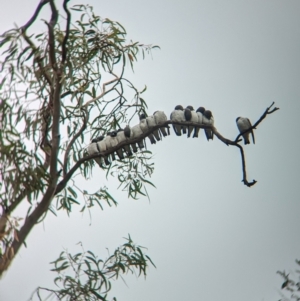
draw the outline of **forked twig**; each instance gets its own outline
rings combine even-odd
[[[248,130],[241,133],[236,137],[235,142],[238,142],[239,138],[241,138],[242,135],[248,132],[251,132],[251,130],[256,129],[257,126],[265,119],[268,114],[271,114],[280,109],[276,107],[274,107],[271,111],[272,106],[276,103],[275,102],[271,102],[273,103],[267,108],[263,114],[253,126],[248,129]]]

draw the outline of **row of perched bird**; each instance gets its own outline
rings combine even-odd
[[[214,126],[214,119],[211,111],[207,110],[203,107],[199,107],[195,112],[193,106],[187,106],[184,110],[181,105],[177,105],[173,111],[170,116],[170,120],[183,123],[187,121],[196,123],[201,124],[210,125]],[[187,130],[187,137],[189,138],[194,130],[193,138],[198,137],[199,132],[200,128],[193,126],[187,126],[177,125],[173,124],[173,128],[176,135],[181,136],[181,131],[185,135]],[[208,129],[204,129],[206,134],[207,140],[213,139],[213,134],[212,130],[207,128]]]
[[[123,129],[119,129],[114,131],[108,132],[106,136],[100,136],[92,140],[91,144],[87,148],[88,154],[91,155],[97,153],[106,151],[114,147],[123,142],[139,138],[143,134],[148,132],[148,131],[157,125],[163,125],[155,130],[152,133],[148,134],[151,144],[154,144],[162,139],[162,136],[170,135],[170,131],[168,125],[163,126],[164,123],[168,120],[167,117],[163,111],[156,111],[153,115],[146,117],[145,114],[140,114],[140,123],[132,127],[127,126]],[[193,138],[198,137],[200,127],[181,124],[187,122],[191,122],[201,124],[214,126],[214,119],[211,111],[207,110],[203,107],[199,107],[195,112],[193,106],[188,106],[184,109],[181,105],[177,105],[170,115],[170,121],[178,122],[182,125],[173,124],[173,128],[176,135],[186,134],[189,139],[194,129]],[[143,139],[137,141],[137,143],[131,143],[123,146],[116,150],[116,153],[120,160],[124,158],[124,151],[127,156],[131,156],[138,151],[138,148],[142,149],[145,147]],[[251,125],[249,119],[241,117],[236,119],[238,128],[241,133],[248,129]],[[213,132],[209,127],[204,129],[207,140],[213,139]],[[249,138],[249,132],[243,135],[245,143],[246,144],[250,143]],[[104,161],[106,165],[110,164],[108,156],[104,156]],[[94,159],[101,167],[101,158],[98,157]],[[115,153],[110,154],[112,160],[115,160]],[[251,131],[253,139],[254,144],[254,138],[253,131]]]
[[[140,115],[140,123],[132,127],[127,126],[123,129],[119,129],[115,131],[108,132],[106,136],[100,136],[92,140],[91,144],[87,148],[88,154],[90,155],[108,150],[112,148],[125,141],[128,141],[139,138],[142,134],[146,133],[150,129],[156,126],[164,123],[168,120],[167,117],[163,111],[156,111],[153,115],[146,117],[144,113]],[[121,161],[124,157],[124,151],[127,156],[133,156],[132,150],[135,154],[138,150],[138,148],[142,149],[145,147],[144,140],[142,138],[136,142],[138,143],[131,143],[123,146],[116,150],[117,155]],[[162,134],[165,138],[165,136],[170,135],[169,126],[162,126],[151,133],[147,136],[150,140],[151,144],[153,144],[162,139]],[[106,165],[110,164],[108,156],[104,156],[104,161]],[[95,161],[101,166],[101,158],[95,158]],[[110,159],[115,160],[115,155],[113,152]]]

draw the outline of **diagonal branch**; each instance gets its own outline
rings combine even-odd
[[[36,19],[40,12],[42,8],[45,4],[49,3],[49,0],[41,0],[36,9],[33,15],[29,21],[24,25],[21,27],[21,31],[24,32],[29,28]]]
[[[247,179],[246,166],[246,162],[243,147],[238,143],[242,140],[237,138],[235,141],[225,138],[219,133],[215,127],[211,125],[207,125],[190,122],[177,122],[169,120],[164,123],[156,126],[150,129],[146,132],[141,135],[137,138],[121,142],[121,143],[105,152],[102,152],[85,157],[76,162],[76,163],[64,177],[60,183],[58,183],[55,193],[55,195],[64,189],[67,183],[71,178],[72,176],[80,166],[82,164],[86,161],[99,157],[108,155],[125,146],[130,144],[135,143],[145,138],[159,128],[168,126],[169,124],[184,125],[189,126],[189,125],[205,129],[206,128],[211,128],[216,137],[228,146],[230,145],[238,147],[240,151],[241,155],[242,166],[243,176],[242,182],[248,187],[252,186],[258,181],[254,180],[250,182]],[[270,109],[274,103],[263,112],[263,114],[255,124],[256,127],[268,114],[272,114],[280,108],[275,108],[270,111]]]

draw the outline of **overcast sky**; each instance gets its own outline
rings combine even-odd
[[[146,84],[148,89],[144,97],[148,101],[149,115],[159,108],[169,114],[177,104],[192,105],[196,108],[202,105],[213,112],[217,129],[226,137],[234,139],[237,134],[235,117],[246,116],[254,123],[273,101],[281,109],[268,117],[255,132],[256,144],[245,147],[249,179],[259,181],[254,187],[248,188],[241,183],[242,176],[240,154],[236,148],[228,147],[217,139],[207,142],[202,131],[199,139],[171,136],[149,148],[154,154],[155,172],[151,179],[157,188],[148,188],[151,200],[142,197],[137,201],[126,199],[127,194],[120,191],[113,192],[119,203],[118,207],[105,207],[104,212],[94,208],[90,214],[74,211],[69,219],[63,211],[57,219],[50,215],[44,223],[36,227],[27,240],[28,249],[23,248],[0,283],[0,301],[26,300],[37,286],[50,286],[55,275],[48,263],[55,259],[64,248],[76,253],[81,249],[76,245],[80,240],[85,247],[105,258],[108,248],[112,251],[123,242],[123,237],[130,233],[134,241],[148,248],[147,252],[158,268],[150,268],[147,279],[126,276],[127,287],[121,280],[115,283],[111,297],[116,296],[119,300],[142,301],[189,300],[272,301],[280,299],[279,289],[283,281],[275,272],[284,269],[292,274],[295,258],[300,259],[300,218],[299,185],[300,151],[298,119],[300,112],[300,1],[282,0],[197,0],[192,1],[164,0],[141,1],[135,0],[109,1],[90,0],[97,14],[120,22],[127,30],[129,39],[159,45],[162,50],[156,50],[145,60],[138,63],[131,78],[140,89]],[[22,26],[31,16],[38,1],[11,0],[1,4],[0,17],[1,32],[11,27],[14,22]],[[103,185],[104,177],[102,170],[95,167],[93,180],[86,182],[82,181],[82,186],[96,187]],[[111,177],[109,185],[112,190],[119,184]]]

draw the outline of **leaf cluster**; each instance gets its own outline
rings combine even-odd
[[[293,300],[300,301],[300,271],[299,269],[295,269],[295,271],[290,274],[291,273],[287,273],[284,271],[277,271],[277,273],[285,280],[282,284],[281,289],[288,293],[289,293],[290,297],[287,297],[284,293],[280,293],[282,298],[281,297],[280,301],[288,301]],[[300,265],[300,260],[295,260],[296,263],[299,268]]]
[[[79,18],[70,27],[67,43],[68,55],[63,65],[63,86],[61,96],[61,106],[60,121],[63,140],[59,148],[59,164],[65,175],[85,153],[84,146],[89,135],[91,140],[96,136],[124,126],[138,113],[146,111],[146,102],[139,95],[146,90],[140,91],[124,76],[125,68],[128,63],[132,69],[140,51],[143,57],[157,46],[145,45],[135,42],[127,42],[125,29],[121,24],[95,15],[90,5],[75,5],[71,10],[80,14]],[[2,53],[1,71],[3,75],[0,92],[1,102],[1,150],[0,154],[1,166],[1,177],[4,181],[1,193],[1,202],[7,212],[12,204],[18,205],[18,197],[26,197],[30,203],[44,193],[49,181],[48,159],[51,148],[52,134],[51,130],[53,118],[51,101],[54,82],[56,76],[49,53],[49,36],[47,32],[28,35],[24,28],[16,28],[3,34],[1,43]],[[117,168],[121,185],[125,178],[132,178],[131,170],[138,175],[136,159],[132,158],[123,166],[118,162],[107,168],[107,172]],[[62,45],[64,41],[65,33],[59,22],[54,30],[55,54],[58,65],[62,65]],[[75,187],[69,187],[60,195],[57,209],[65,209],[69,212],[73,204],[78,203],[74,194],[72,200],[68,192]],[[80,167],[81,175],[88,180],[91,175],[91,169],[94,164],[90,161]],[[130,188],[129,196],[136,196],[141,185],[137,181],[135,186],[125,186]],[[120,171],[128,171],[128,175],[120,175]],[[125,94],[126,89],[129,99]]]
[[[50,296],[56,296],[58,300],[65,301],[70,300],[99,300],[108,301],[108,294],[111,290],[112,286],[111,281],[116,280],[120,277],[129,273],[133,274],[137,273],[137,276],[146,275],[149,264],[155,266],[150,257],[144,253],[144,248],[138,245],[135,245],[129,235],[124,244],[116,249],[112,255],[105,260],[100,259],[91,251],[85,251],[72,255],[66,251],[62,252],[56,260],[52,262],[53,266],[52,271],[58,274],[54,281],[57,289],[46,289],[41,287],[36,290],[35,294],[31,299],[35,296],[42,300],[42,294],[50,292]]]
[[[103,209],[103,202],[112,205],[118,203],[103,183],[93,192],[80,188],[80,179],[90,180],[94,164],[92,159],[81,164],[81,160],[86,157],[85,148],[94,137],[125,126],[138,114],[147,110],[147,104],[141,96],[147,88],[138,89],[126,75],[132,69],[140,54],[143,58],[157,47],[128,40],[125,28],[119,23],[96,15],[91,5],[76,5],[68,9],[67,5],[68,1],[64,0],[62,9],[56,9],[54,1],[40,1],[32,18],[22,27],[12,29],[0,35],[0,191],[0,217],[11,216],[16,208],[21,204],[27,204],[27,213],[23,217],[25,224],[18,227],[20,244],[14,238],[15,250],[22,243],[34,225],[45,217],[49,210],[55,214],[56,210],[65,210],[69,215],[74,205],[82,204],[81,211],[98,204]],[[146,195],[145,185],[152,184],[147,178],[153,171],[153,164],[149,162],[151,155],[149,151],[145,153],[139,153],[123,162],[117,161],[103,169],[107,176],[115,175],[120,182],[120,188],[128,192],[128,196],[136,199],[139,194]],[[40,32],[30,32],[32,24],[37,22],[38,15],[45,5],[49,5],[51,13],[50,20],[43,20]],[[8,244],[7,240],[0,248],[4,254]],[[57,202],[51,202],[55,197]]]

